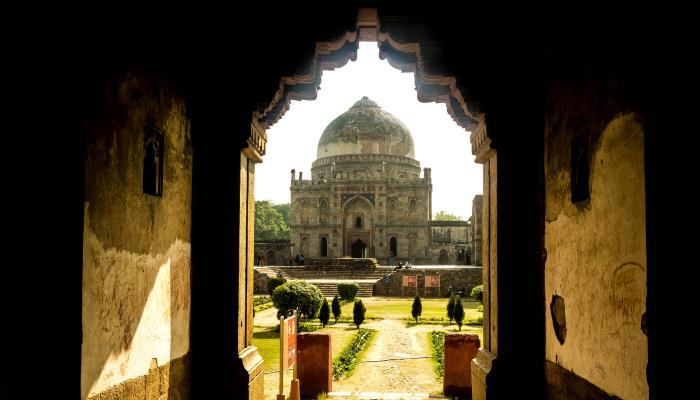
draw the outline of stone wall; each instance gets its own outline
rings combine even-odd
[[[150,370],[160,368],[187,355],[189,350],[190,300],[190,248],[192,181],[192,153],[189,122],[183,101],[167,86],[136,71],[130,71],[117,79],[104,82],[102,103],[87,123],[84,191],[81,398],[96,397],[103,392],[112,390],[121,393],[120,385],[131,380],[150,385]],[[161,197],[144,193],[144,176],[147,132],[152,128],[162,132],[163,159]],[[177,398],[188,389],[188,385],[165,386],[169,398]],[[178,376],[188,374],[183,370]]]
[[[581,104],[570,103],[571,108],[565,114],[553,100],[548,113],[545,148],[546,208],[545,237],[546,257],[545,270],[546,336],[547,383],[550,394],[567,392],[561,385],[574,378],[593,384],[607,394],[624,398],[648,398],[647,367],[648,355],[644,321],[647,283],[646,258],[644,131],[638,115],[608,109],[613,102],[608,100],[604,105],[595,102],[603,97],[599,93],[608,89],[599,82],[585,87],[592,92],[577,92],[568,85],[553,86],[551,98],[574,98]]]
[[[475,196],[472,202],[472,218],[470,226],[471,232],[471,264],[476,265],[482,265],[482,249],[483,211],[483,195],[475,195]]]
[[[428,288],[426,293],[424,286],[425,276],[440,275],[441,284],[439,297],[444,297],[450,286],[454,289],[459,289],[463,288],[469,293],[473,287],[482,283],[482,267],[471,267],[440,269],[423,269],[415,267],[407,270],[403,269],[395,272],[391,275],[391,281],[387,286],[382,279],[374,284],[373,293],[374,296],[402,296],[402,289],[403,276],[411,276],[418,275],[418,290],[421,297],[438,297],[437,288]],[[416,293],[415,288],[410,288],[406,287],[403,291],[405,297],[413,297]]]
[[[254,246],[255,259],[256,265],[260,265],[257,262],[259,256],[263,256],[263,266],[279,266],[290,265],[289,262],[294,256],[292,253],[292,244],[287,240],[286,242],[266,242],[264,243],[256,242]]]

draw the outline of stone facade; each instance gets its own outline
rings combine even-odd
[[[278,241],[276,242],[256,242],[254,245],[255,265],[260,265],[260,260],[262,260],[262,265],[273,265],[277,266],[284,265],[290,265],[290,261],[293,257],[292,252],[292,244],[288,241]]]
[[[432,209],[432,185],[430,168],[424,168],[421,175],[420,163],[414,159],[414,145],[410,132],[403,123],[383,110],[365,96],[346,112],[335,119],[324,131],[319,141],[316,160],[312,166],[310,179],[303,179],[302,172],[291,171],[291,199],[290,218],[292,253],[312,257],[375,257],[383,264],[392,263],[395,258],[418,264],[467,264],[472,235],[468,222],[460,221],[447,224],[442,221],[431,221]]]
[[[472,239],[470,248],[471,262],[474,265],[482,265],[482,227],[483,217],[482,219],[483,211],[483,195],[476,195],[472,202],[472,215],[470,229]]]

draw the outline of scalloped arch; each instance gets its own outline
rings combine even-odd
[[[257,111],[255,117],[263,128],[267,129],[279,121],[289,108],[291,100],[312,100],[316,99],[321,80],[322,70],[331,70],[345,66],[349,60],[356,60],[359,41],[376,41],[380,49],[380,59],[386,59],[390,65],[404,72],[414,72],[417,98],[420,102],[434,102],[446,104],[446,110],[453,120],[465,130],[472,131],[483,121],[483,115],[477,111],[477,106],[473,103],[467,104],[459,88],[455,77],[428,73],[438,69],[423,58],[420,37],[417,42],[402,42],[392,36],[391,27],[386,31],[380,31],[380,21],[375,10],[370,10],[369,15],[374,15],[374,19],[367,19],[367,9],[358,9],[357,30],[352,32],[348,31],[331,41],[316,43],[314,55],[308,74],[281,78],[279,88],[267,106]]]

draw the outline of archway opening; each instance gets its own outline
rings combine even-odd
[[[451,127],[456,127],[461,141],[459,145],[450,138],[435,139],[435,132],[444,130],[433,123],[425,132],[430,132],[414,143],[411,132],[418,136],[419,128],[404,133],[404,123],[393,120],[414,119],[405,113],[400,117],[386,115],[400,113],[402,107],[393,108],[373,94],[362,94],[344,101],[341,111],[317,112],[313,115],[339,114],[340,121],[314,129],[309,125],[314,115],[299,119],[307,124],[294,130],[295,141],[308,143],[305,149],[294,150],[291,146],[283,145],[284,154],[273,155],[276,134],[271,128],[266,161],[290,156],[293,163],[285,166],[285,172],[292,168],[290,221],[292,241],[305,239],[310,244],[307,258],[332,257],[375,258],[384,268],[391,257],[391,271],[395,266],[396,258],[410,262],[413,266],[438,264],[439,250],[432,242],[432,228],[435,202],[460,198],[460,211],[446,210],[451,214],[459,214],[457,224],[445,224],[444,230],[463,230],[462,242],[451,245],[466,245],[469,237],[467,219],[472,210],[472,200],[451,191],[456,187],[463,188],[448,177],[445,183],[435,183],[456,173],[467,180],[467,165],[477,170],[476,185],[481,192],[482,168],[462,155],[448,155],[448,150],[469,148],[469,138],[463,129],[470,124],[455,125],[460,118],[447,119]],[[354,115],[356,109],[377,114],[383,122],[375,130],[395,139],[385,141],[366,126],[349,129],[336,128],[343,120],[343,115]],[[432,147],[437,150],[423,152],[423,162],[430,166],[439,159],[452,161],[433,174],[431,168],[423,168],[416,152]],[[308,107],[311,102],[289,102],[283,109],[290,109],[277,127],[294,119],[295,108]],[[297,169],[306,167],[302,159],[315,146],[318,152],[306,164],[311,166],[311,171],[302,173]],[[318,103],[331,86],[332,73],[323,74],[324,91],[319,93]],[[406,82],[411,94],[404,97],[415,98],[414,76]],[[449,97],[427,99],[419,94],[420,101],[447,102]],[[417,118],[433,122],[432,118],[416,110]],[[302,137],[303,132],[315,132],[315,136],[307,140]],[[442,117],[446,116],[444,105],[436,105]],[[346,132],[357,133],[354,137],[345,138]],[[255,167],[264,172],[266,162]],[[432,376],[430,384],[435,385],[440,381]],[[450,107],[456,107],[453,102],[448,108],[448,113],[453,114]],[[256,176],[256,185],[263,180]],[[398,237],[403,237],[400,247]],[[462,165],[457,160],[467,161]],[[438,391],[436,386],[429,391]]]
[[[358,239],[352,243],[351,250],[351,257],[356,258],[363,258],[367,257],[367,244],[362,241],[361,239]]]
[[[327,239],[326,237],[321,237],[320,242],[320,256],[322,257],[326,257],[328,256],[328,252]]]

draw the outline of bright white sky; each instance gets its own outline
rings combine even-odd
[[[303,179],[310,179],[311,164],[315,160],[318,141],[323,131],[332,120],[349,109],[356,102],[366,95],[385,110],[404,122],[411,132],[414,141],[416,158],[423,168],[432,168],[433,193],[433,214],[442,210],[466,220],[471,216],[472,200],[475,195],[482,193],[482,167],[474,162],[468,132],[456,124],[447,113],[445,105],[441,103],[420,103],[417,99],[413,73],[402,73],[390,66],[386,60],[379,60],[377,43],[361,42],[357,60],[335,71],[324,71],[318,96],[315,101],[292,101],[290,108],[279,122],[268,130],[267,151],[262,164],[256,165],[255,198],[259,200],[270,200],[277,203],[290,203],[290,170],[303,171]]]

